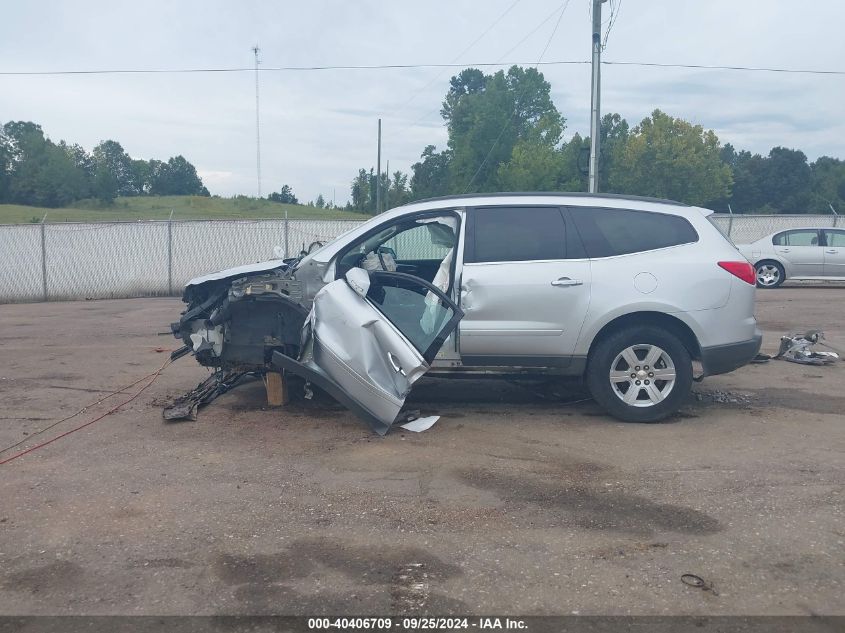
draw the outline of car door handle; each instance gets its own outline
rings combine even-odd
[[[825,251],[828,254],[834,254],[838,253],[838,250],[833,249]]]
[[[406,375],[405,371],[402,368],[397,359],[391,352],[387,352],[387,357],[390,363],[396,372],[404,376]]]
[[[568,277],[563,277],[558,279],[551,282],[551,286],[557,286],[564,287],[584,285],[583,284],[582,280],[572,279]]]
[[[790,249],[788,248],[783,248],[779,250],[779,252],[786,253],[786,252],[790,252]]]

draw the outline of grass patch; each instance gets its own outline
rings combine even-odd
[[[318,219],[325,220],[336,219],[365,220],[370,216],[345,211],[321,209],[300,205],[290,205],[277,203],[266,200],[245,197],[227,198],[192,196],[148,196],[119,198],[111,205],[105,206],[95,200],[79,201],[68,207],[52,209],[19,205],[0,205],[0,224],[16,224],[38,222],[47,214],[47,222],[94,222],[152,220],[167,220],[173,211],[173,220],[198,219],[276,219],[284,217],[286,208],[290,219]]]

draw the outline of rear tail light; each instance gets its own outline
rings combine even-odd
[[[756,285],[756,276],[754,267],[747,261],[737,262],[739,261],[720,261],[717,265],[747,283],[752,285]]]

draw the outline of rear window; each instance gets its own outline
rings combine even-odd
[[[689,222],[683,217],[654,212],[576,207],[571,209],[572,214],[588,255],[591,259],[653,250],[698,241],[698,234]]]
[[[474,247],[468,255],[467,262],[501,262],[566,259],[566,236],[564,220],[560,209],[553,207],[498,207],[496,208],[480,208],[473,211],[474,225]]]

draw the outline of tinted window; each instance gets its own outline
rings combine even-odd
[[[624,210],[588,208],[572,208],[571,211],[589,257],[596,258],[646,251],[698,241],[698,235],[695,230],[685,218],[678,216],[651,212]]]
[[[817,230],[795,230],[781,233],[777,235],[773,238],[773,244],[781,246],[819,246],[819,236]]]
[[[845,247],[845,231],[832,231],[828,230],[826,233],[827,245],[833,247]]]
[[[527,207],[503,207],[501,208],[482,208],[474,210],[474,247],[468,252],[466,262],[497,262],[566,259],[566,233],[562,214],[559,208]]]

